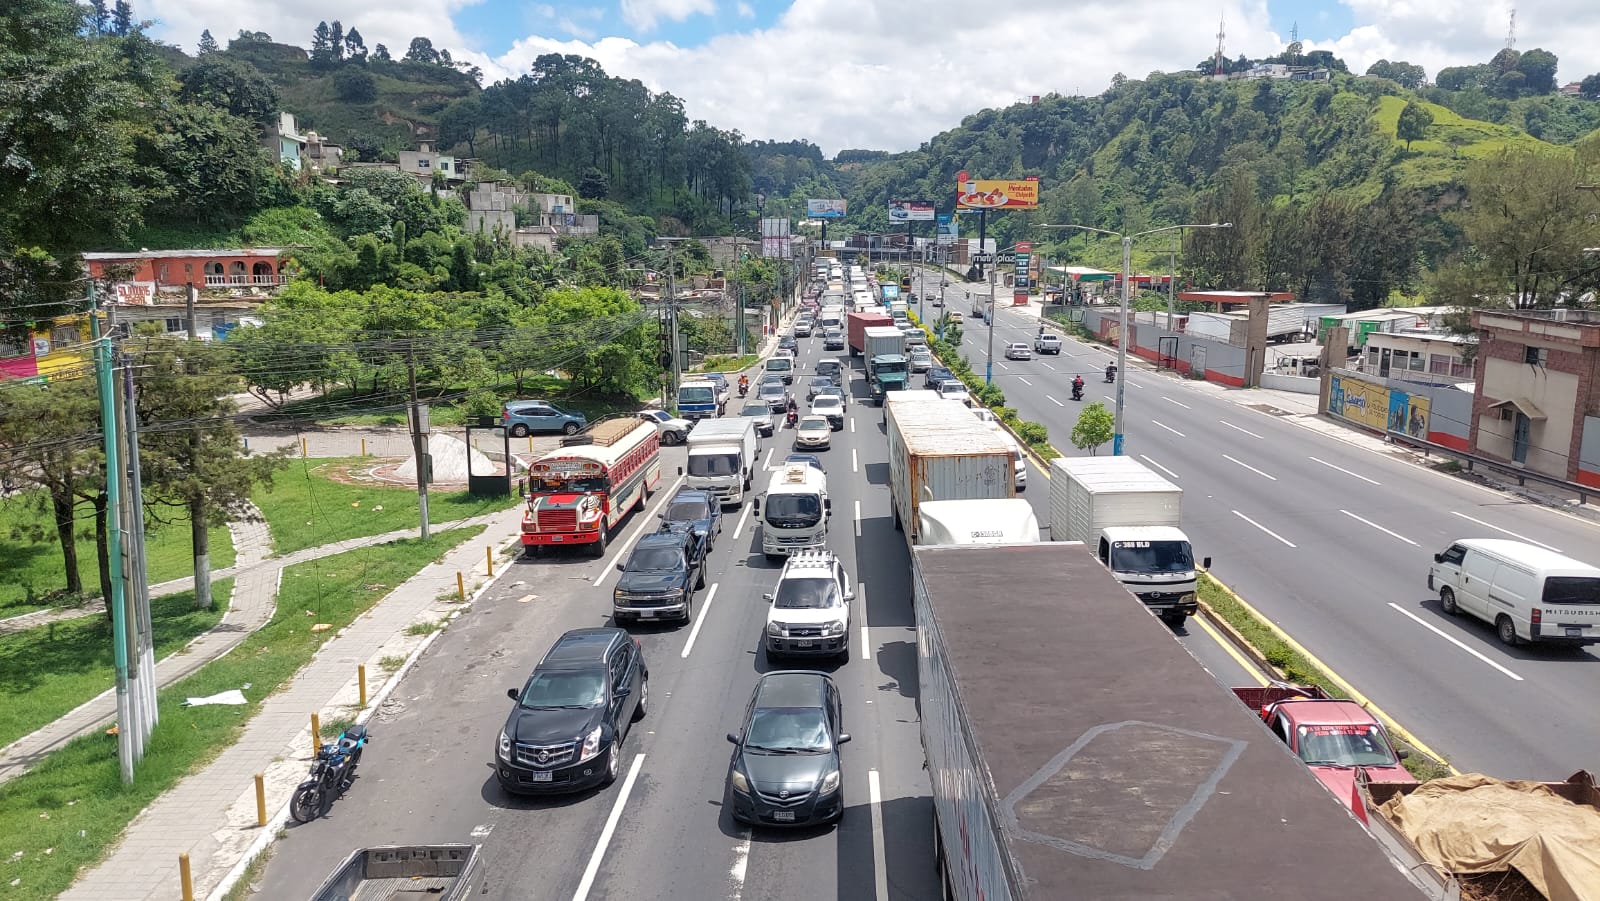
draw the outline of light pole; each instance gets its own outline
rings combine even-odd
[[[1002,249],[997,249],[994,262],[986,266],[988,281],[989,298],[985,307],[988,330],[988,340],[985,385],[992,384],[994,329],[997,316],[996,291],[996,269],[999,264],[998,258],[1003,253],[1014,250],[1017,245],[1012,245]]]
[[[1187,229],[1214,229],[1231,228],[1233,223],[1211,223],[1207,224],[1185,224],[1162,227],[1128,235],[1092,227],[1070,224],[1053,225],[1045,224],[1033,226],[1037,228],[1080,230],[1118,238],[1121,242],[1122,255],[1121,296],[1117,342],[1117,371],[1120,376],[1116,383],[1113,447],[1113,455],[1124,455],[1124,429],[1127,341],[1131,300],[1131,250],[1134,239],[1152,234]]]

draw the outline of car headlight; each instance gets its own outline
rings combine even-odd
[[[498,737],[497,746],[499,756],[504,759],[510,759],[511,753],[511,741],[505,731],[501,730]]]
[[[776,637],[782,637],[787,633],[781,624],[774,622],[768,622],[766,629],[768,635]]]
[[[585,736],[579,763],[586,761],[596,756],[599,752],[603,728],[597,725]]]
[[[831,637],[841,635],[844,630],[844,625],[842,621],[837,620],[826,623],[822,626],[822,633],[824,637]]]
[[[748,794],[750,790],[747,778],[741,771],[735,768],[732,772],[732,784],[735,791]]]
[[[830,794],[838,789],[840,784],[841,774],[838,769],[834,769],[826,774],[823,778],[819,790],[819,794],[824,795]]]

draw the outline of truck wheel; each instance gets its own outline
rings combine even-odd
[[[1514,623],[1508,615],[1501,614],[1496,621],[1497,633],[1501,642],[1509,646],[1515,646],[1521,642],[1516,633]]]
[[[1188,616],[1181,611],[1169,611],[1160,617],[1170,626],[1176,628],[1184,626]]]
[[[1455,616],[1460,612],[1452,589],[1447,586],[1441,587],[1439,596],[1442,610],[1448,615]]]
[[[539,545],[525,545],[523,555],[525,559],[533,559],[542,556],[543,547]]]
[[[606,552],[608,543],[608,531],[606,526],[602,523],[599,530],[599,535],[596,541],[592,543],[590,551],[592,556],[596,558],[603,558]]]

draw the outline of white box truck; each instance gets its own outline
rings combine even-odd
[[[758,450],[757,424],[753,418],[742,416],[701,421],[689,434],[686,485],[691,488],[707,490],[728,506],[741,504],[750,488],[758,465]]]
[[[1011,448],[959,402],[903,400],[897,397],[886,406],[889,459],[889,481],[896,528],[905,530],[911,545],[921,544],[919,506],[930,501],[987,500],[1015,498]],[[961,532],[960,525],[947,526]]]
[[[905,337],[900,329],[891,325],[867,326],[864,331],[865,340],[864,357],[869,361],[874,357],[884,355],[903,355],[905,351]]]
[[[1190,540],[1180,527],[1182,489],[1132,458],[1124,456],[1078,458],[1058,458],[1052,462],[1050,509],[1050,539],[1082,542],[1145,605],[1173,625],[1180,624],[1197,609],[1195,560]],[[1208,557],[1201,565],[1209,567]]]

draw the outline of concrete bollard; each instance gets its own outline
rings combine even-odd
[[[308,450],[307,439],[302,435],[301,440],[302,458],[308,457]]]
[[[256,799],[258,826],[264,827],[267,823],[267,815],[266,798],[263,774],[257,773],[254,777]]]
[[[313,712],[310,716],[312,747],[312,757],[314,760],[320,748],[320,721],[318,713]]]
[[[366,439],[362,438],[360,441],[361,450],[359,455],[363,457],[367,456]]]
[[[194,901],[194,896],[189,856],[186,852],[179,855],[179,865],[182,901]]]
[[[486,546],[486,560],[488,577],[492,579],[494,575],[493,556],[493,546]]]
[[[359,664],[358,672],[360,708],[366,709],[368,701],[368,696],[366,672],[366,668],[365,664]]]
[[[464,585],[464,578],[462,573],[458,570],[457,574],[458,596],[461,601],[465,603],[466,595]]]

